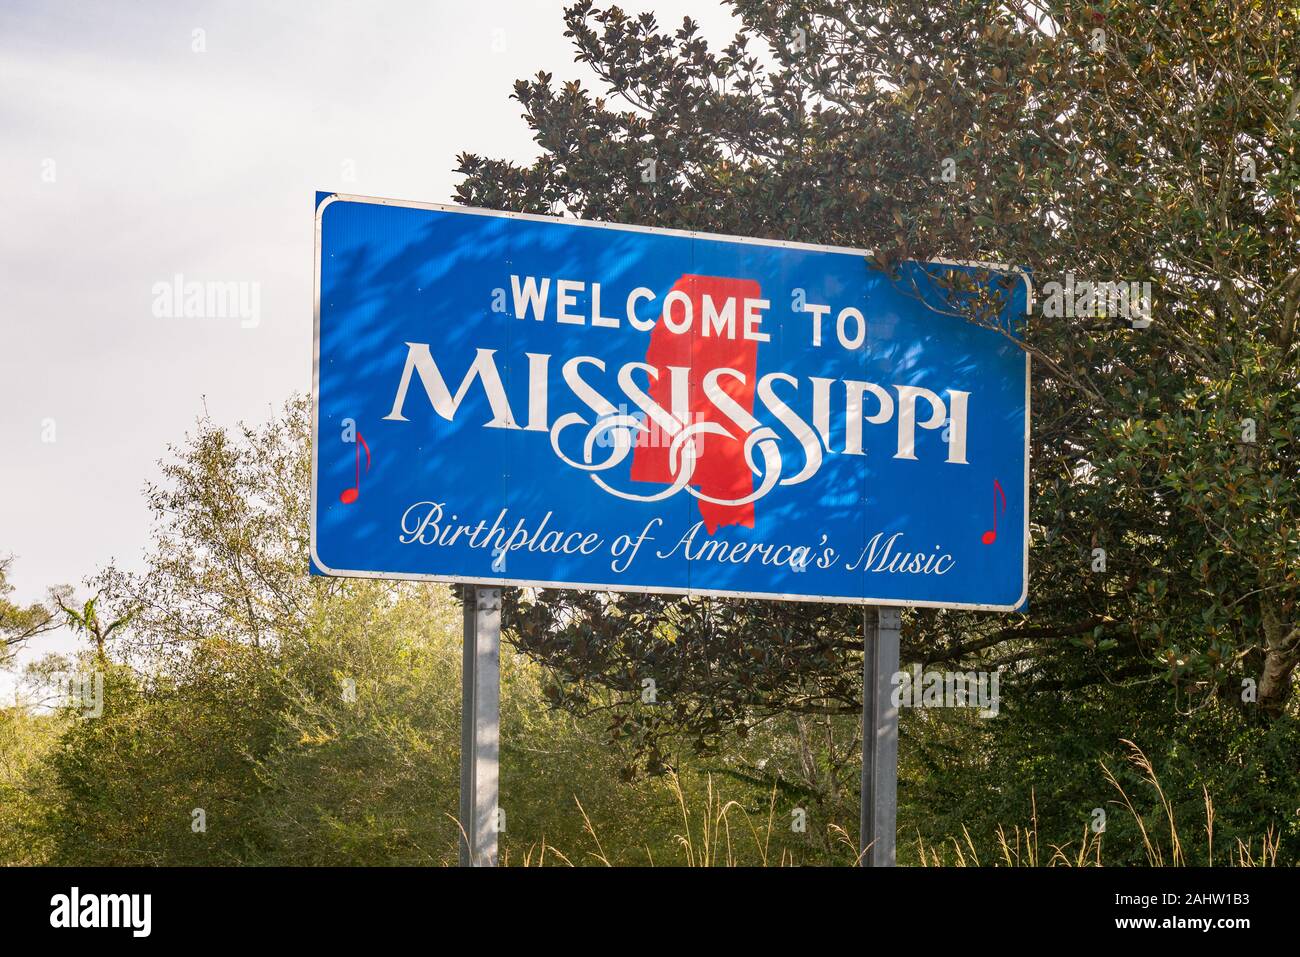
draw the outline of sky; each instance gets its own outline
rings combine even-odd
[[[0,255],[0,553],[16,556],[10,577],[20,601],[38,600],[55,583],[79,584],[106,563],[139,568],[151,527],[143,495],[170,443],[179,443],[204,409],[220,424],[263,420],[289,396],[311,388],[314,191],[323,190],[435,202],[451,201],[456,154],[465,151],[527,163],[537,151],[510,95],[514,81],[547,70],[556,78],[595,82],[564,37],[560,0],[427,0],[355,3],[323,0],[266,3],[156,2],[115,3],[6,0],[0,12]],[[170,318],[157,315],[155,286],[183,280],[257,284],[257,319]],[[697,0],[619,0],[626,12],[652,11],[669,27],[689,13],[716,47],[728,42],[736,26],[727,8]],[[73,647],[63,632],[34,642],[21,661]],[[12,697],[15,675],[0,673],[0,703]]]

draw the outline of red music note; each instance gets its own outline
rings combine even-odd
[[[983,544],[988,545],[993,543],[997,540],[998,496],[1001,495],[1002,501],[1002,509],[1005,510],[1007,506],[1005,493],[1002,488],[998,479],[993,479],[994,493],[994,505],[993,528],[984,532],[982,536],[982,540]]]
[[[357,432],[355,443],[356,447],[356,486],[345,489],[340,495],[340,501],[345,504],[351,504],[359,498],[361,473],[360,466],[361,447],[365,447],[366,459],[366,473],[370,470],[371,454],[367,444],[360,432]]]

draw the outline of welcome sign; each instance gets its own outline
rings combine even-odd
[[[1019,283],[1000,329],[976,325],[927,304],[920,265],[893,279],[869,268],[863,251],[321,193],[317,207],[317,281],[311,541],[313,572],[331,575],[1008,610],[1022,606],[1027,592],[1028,358],[1015,342],[1015,320],[1025,312],[1028,283]]]

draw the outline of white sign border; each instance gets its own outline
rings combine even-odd
[[[1021,597],[1013,604],[1005,605],[733,591],[727,590],[527,580],[504,577],[438,575],[333,569],[319,559],[316,546],[319,434],[320,294],[323,213],[336,201],[440,211],[450,213],[545,222],[581,227],[607,229],[823,252],[870,256],[870,251],[857,248],[803,243],[533,214],[355,195],[335,192],[318,201],[315,218],[312,398],[312,450],[309,529],[310,560],[325,576],[419,581],[674,595],[904,607],[925,607],[1012,612],[1021,608],[1028,596],[1029,572],[1029,509],[1031,401],[1030,396],[1030,355],[1025,353],[1024,524]],[[1026,284],[1026,311],[1032,307],[1034,287],[1025,269],[1005,264],[939,258],[930,262],[943,265],[979,266],[1004,273],[1019,273]]]

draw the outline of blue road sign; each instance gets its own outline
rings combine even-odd
[[[317,281],[311,534],[313,572],[332,575],[1006,610],[1021,608],[1027,595],[1029,367],[1015,334],[1030,292],[1019,274],[1003,318],[989,328],[932,307],[930,268],[911,264],[893,279],[868,267],[864,251],[321,193],[317,208]]]

